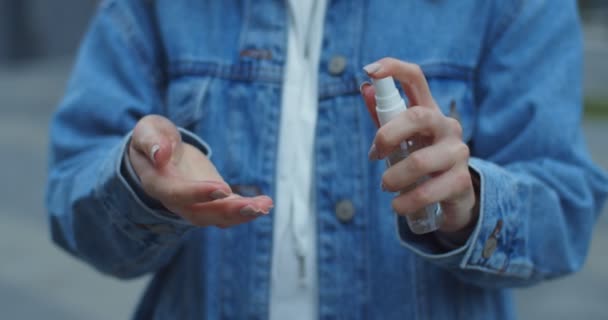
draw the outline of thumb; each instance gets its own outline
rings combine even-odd
[[[150,115],[141,119],[137,124],[133,131],[131,142],[131,147],[136,151],[146,156],[155,168],[159,169],[167,165],[172,158],[178,155],[177,150],[181,143],[181,137],[176,127],[172,122],[165,118],[157,115]]]
[[[368,111],[372,119],[378,128],[380,127],[378,116],[376,112],[375,90],[371,83],[365,81],[360,87],[360,91],[362,96],[364,100]]]

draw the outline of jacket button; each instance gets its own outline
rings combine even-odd
[[[503,226],[503,220],[499,219],[492,233],[489,238],[486,242],[483,249],[482,254],[482,258],[486,259],[490,258],[495,251],[497,247],[497,238],[498,238]]]
[[[345,57],[340,55],[336,55],[331,58],[328,65],[328,70],[331,75],[337,76],[343,73],[346,68],[347,61]]]
[[[355,213],[355,209],[354,206],[351,201],[346,200],[342,200],[336,204],[335,210],[338,220],[344,223],[350,222],[353,218]]]
[[[487,240],[483,249],[482,256],[485,260],[486,259],[490,258],[495,251],[497,246],[497,240],[496,238],[492,236]]]

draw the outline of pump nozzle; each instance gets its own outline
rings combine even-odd
[[[394,94],[396,90],[394,81],[392,77],[385,77],[387,78],[377,79],[372,79],[372,82],[374,86],[376,92],[376,96],[384,97],[389,96]]]
[[[373,85],[375,89],[376,107],[376,111],[381,126],[389,122],[407,109],[404,101],[401,97],[396,87],[392,76],[380,79],[372,79]],[[438,229],[443,220],[442,210],[439,203],[433,203],[407,217],[408,224],[413,233],[418,234],[422,234],[434,231]],[[387,159],[387,165],[391,166],[406,158],[409,154],[410,146],[415,150],[424,146],[423,141],[414,136],[405,141],[401,142],[399,148],[391,153]],[[416,185],[422,184],[429,179],[429,176],[424,176],[416,182]]]
[[[387,77],[380,79],[372,79],[372,82],[375,89],[376,107],[377,114],[381,125],[383,125],[389,121],[399,113],[405,111],[406,107],[404,100],[401,97],[395,85],[395,83],[392,77]]]
[[[375,89],[375,94],[377,106],[377,111],[387,111],[396,107],[397,106],[403,108],[404,101],[399,94],[394,81],[392,77],[387,77],[380,79],[372,79],[372,82]]]

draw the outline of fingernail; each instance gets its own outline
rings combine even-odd
[[[372,144],[372,145],[368,153],[368,157],[370,161],[378,160],[379,158],[377,150],[375,144]]]
[[[364,67],[363,68],[365,72],[369,75],[370,75],[374,74],[378,72],[382,69],[382,65],[378,63],[375,62],[367,65]]]
[[[152,146],[150,150],[150,157],[152,162],[155,163],[156,163],[155,156],[160,149],[160,146],[157,144],[156,144]]]
[[[362,83],[359,88],[360,93],[363,94],[364,92],[364,88],[373,85],[370,82],[366,81]]]
[[[269,206],[267,210],[262,210],[261,212],[264,214],[268,214],[274,207],[272,204],[271,206]]]
[[[220,190],[216,190],[210,194],[210,197],[215,200],[227,198],[230,194],[223,190],[219,189]]]
[[[262,211],[258,210],[252,206],[250,205],[248,205],[240,210],[240,214],[243,216],[250,217],[262,216],[260,215],[266,214]]]

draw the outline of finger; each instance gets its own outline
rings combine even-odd
[[[157,115],[151,115],[145,117],[140,120],[134,129],[131,141],[131,147],[147,157],[156,168],[163,168],[175,155],[173,153],[181,141],[181,137],[175,125],[165,118]]]
[[[380,60],[364,67],[364,69],[370,77],[377,79],[383,78],[391,76],[399,81],[402,85],[411,105],[418,105],[437,108],[429,88],[428,83],[420,66],[392,58],[384,58]]]
[[[423,177],[435,173],[447,171],[459,163],[466,163],[469,156],[469,148],[463,143],[454,139],[448,139],[427,147],[418,150],[412,153],[406,158],[387,169],[383,175],[382,182],[382,187],[384,191],[396,192],[407,188]]]
[[[273,206],[273,202],[272,199],[266,196],[246,197],[235,195],[227,198],[205,203],[193,204],[190,210],[203,213],[234,212],[240,213],[243,209],[242,215],[253,215],[253,211],[259,214],[267,214]]]
[[[230,195],[232,196],[217,202],[222,202],[226,208],[218,209],[223,211],[210,212],[209,209],[201,204],[192,205],[185,208],[181,208],[174,210],[187,220],[197,226],[216,226],[222,228],[226,228],[249,222],[265,214],[264,213],[247,215],[239,213],[242,210],[235,210],[242,206],[239,200],[234,199],[241,197],[236,195]],[[233,205],[235,202],[240,204]]]
[[[457,221],[453,213],[458,212],[468,212],[473,208],[474,202],[474,196],[471,179],[468,168],[462,168],[450,170],[438,176],[434,177],[419,185],[414,189],[400,195],[395,198],[392,203],[393,208],[397,214],[404,215],[410,215],[433,203],[444,202],[450,206],[448,210],[442,206],[444,212],[451,216],[452,223],[460,224],[466,221]]]
[[[376,127],[380,128],[380,124],[376,110],[375,91],[371,83],[365,82],[361,85],[360,90],[361,94],[365,102],[368,111],[370,115],[376,126]]]
[[[152,171],[144,173],[141,177],[143,187],[149,195],[158,200],[169,207],[181,207],[198,203],[203,203],[219,199],[227,198],[232,192],[229,186],[225,182],[211,180],[205,181],[184,179],[176,176],[161,176]]]
[[[370,157],[371,158],[383,159],[394,150],[403,142],[417,135],[428,136],[432,136],[434,140],[438,140],[445,135],[448,120],[441,114],[435,110],[415,106],[408,109],[381,127],[376,134],[373,144],[374,151]]]
[[[241,197],[236,195],[227,198],[211,202],[192,205],[187,210],[190,221],[198,225],[205,225],[212,221],[214,225],[223,226],[229,226],[249,221],[255,218],[266,215],[270,212],[273,202],[268,196],[260,196],[252,198]]]

